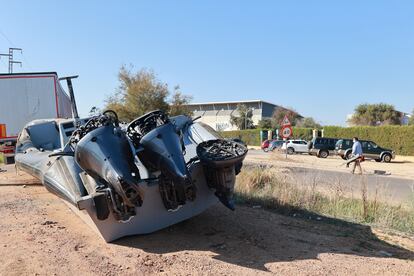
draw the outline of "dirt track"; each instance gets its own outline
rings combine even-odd
[[[39,275],[88,275],[155,274],[155,273],[188,275],[201,274],[264,274],[268,273],[287,274],[376,274],[411,275],[414,268],[414,241],[407,238],[386,235],[378,232],[373,233],[369,227],[324,219],[310,220],[306,218],[288,217],[247,206],[238,206],[236,211],[232,212],[219,205],[215,206],[199,216],[151,235],[124,238],[108,245],[101,239],[86,225],[59,199],[48,192],[29,178],[8,173],[0,173],[0,183],[5,184],[5,180],[13,185],[0,185],[0,212],[2,216],[0,223],[0,275]],[[32,183],[22,187],[23,183]]]
[[[285,159],[285,154],[278,151],[270,152],[266,153],[261,150],[256,148],[250,149],[246,161],[255,162],[262,164],[273,164],[282,167],[289,167],[293,166],[311,169],[315,169],[338,172],[345,172],[349,173],[350,169],[347,169],[344,164],[344,160],[337,156],[330,156],[326,159],[320,158],[306,154],[300,154],[288,155],[288,159]],[[365,174],[373,174],[375,170],[382,170],[391,176],[401,178],[413,180],[414,178],[414,156],[398,156],[390,163],[376,162],[371,160],[361,163]]]
[[[391,163],[380,163],[373,161],[369,161],[363,162],[362,166],[364,171],[363,176],[350,174],[351,169],[340,165],[345,162],[337,157],[330,157],[326,159],[319,158],[305,154],[299,155],[291,155],[286,158],[284,154],[277,152],[272,152],[266,153],[260,150],[250,150],[245,162],[245,166],[270,165],[272,169],[281,173],[282,175],[289,176],[290,180],[305,187],[317,183],[315,187],[318,191],[329,195],[338,190],[346,196],[351,197],[360,196],[362,186],[367,185],[368,199],[383,201],[397,206],[402,205],[406,205],[412,207],[414,195],[414,157],[397,157],[397,160]],[[383,175],[378,175],[374,174],[374,170],[381,170],[387,172]]]

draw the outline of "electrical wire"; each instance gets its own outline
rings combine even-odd
[[[8,69],[8,65],[4,62],[6,61],[3,61],[0,57],[0,61],[3,65],[4,63],[4,67],[7,72]]]
[[[0,33],[7,42],[12,46],[17,48],[17,47],[8,37],[0,28]],[[24,56],[23,51],[21,54],[25,62],[26,65],[27,63],[27,66],[31,71],[35,71],[34,70],[30,63],[27,59],[25,55]],[[26,67],[26,66],[22,66],[25,67]]]
[[[0,29],[0,33],[6,40],[7,41],[9,42],[11,46],[16,47],[16,45],[8,38],[4,32]]]

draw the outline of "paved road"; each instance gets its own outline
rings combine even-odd
[[[296,181],[296,183],[303,183],[303,185],[310,185],[315,182],[320,186],[330,189],[335,189],[339,187],[343,187],[346,194],[352,193],[356,196],[360,196],[361,192],[361,187],[366,184],[369,196],[372,197],[377,193],[381,198],[394,203],[414,203],[414,180],[395,177],[387,175],[376,175],[372,173],[369,173],[362,176],[358,175],[352,175],[344,167],[340,167],[340,171],[306,168],[292,162],[288,164],[284,163],[282,166],[286,168],[286,170],[291,172],[293,177]],[[250,150],[246,159],[246,165],[254,165],[259,163],[264,165],[262,160],[254,157],[262,157],[269,154],[259,150]],[[278,166],[277,164],[273,164],[274,167]],[[309,160],[311,162],[311,156]]]

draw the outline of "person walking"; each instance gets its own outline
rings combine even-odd
[[[351,161],[347,163],[347,167],[349,167],[349,164],[353,162],[354,162],[353,168],[351,172],[353,174],[355,173],[356,167],[358,167],[360,172],[359,174],[363,174],[362,173],[361,161],[363,160],[363,153],[362,146],[357,136],[353,138],[352,156]]]

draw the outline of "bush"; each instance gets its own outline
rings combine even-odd
[[[228,138],[238,138],[245,142],[247,144],[253,146],[259,146],[260,144],[260,130],[256,129],[254,129],[250,130],[224,131],[220,133],[223,137]]]
[[[293,130],[293,137],[296,139],[301,139],[309,141],[312,140],[313,136],[313,129],[311,128],[306,128],[294,127]]]
[[[249,145],[254,146],[260,146],[260,129],[254,129],[252,130],[243,130],[229,131],[225,131],[221,132],[221,135],[226,138],[238,138],[242,140]],[[312,138],[312,133],[313,129],[309,128],[305,128],[293,127],[294,139],[298,139],[311,140]],[[267,135],[266,138],[264,139],[267,139]]]
[[[356,136],[363,140],[371,140],[373,141],[382,147],[388,148],[396,151],[397,154],[404,155],[414,155],[414,126],[379,126],[375,127],[367,126],[352,127],[346,128],[334,126],[324,127],[324,137],[341,138],[351,138]]]

